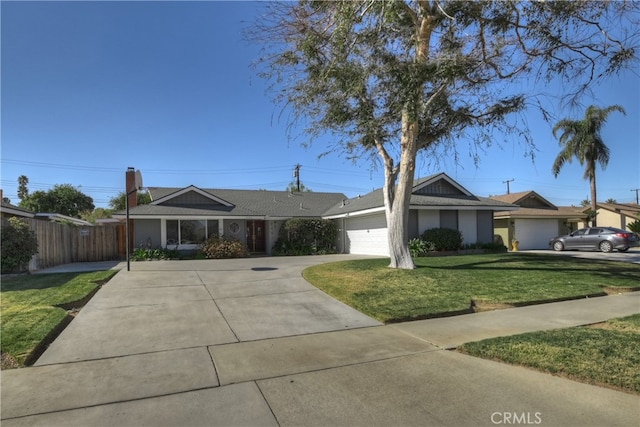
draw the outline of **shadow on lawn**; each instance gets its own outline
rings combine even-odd
[[[64,273],[40,274],[36,275],[30,274],[2,278],[2,292],[15,291],[32,290],[52,288],[61,286],[74,279],[82,273],[78,272],[72,273]]]
[[[508,255],[494,258],[488,257],[482,260],[475,260],[471,262],[434,266],[426,261],[424,265],[418,265],[418,268],[440,269],[447,270],[507,271],[512,269],[520,271],[543,272],[549,271],[570,273],[572,272],[587,273],[607,279],[613,277],[625,279],[636,279],[640,273],[640,266],[619,261],[588,259],[538,254],[516,254],[512,253]],[[639,285],[631,289],[640,289]],[[458,260],[465,259],[459,256]]]

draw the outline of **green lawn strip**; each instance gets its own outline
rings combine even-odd
[[[629,392],[640,394],[640,323],[640,314],[610,321],[599,327],[580,327],[538,332],[506,337],[495,338],[466,344],[458,348],[458,351],[474,356],[532,368],[541,371],[595,385],[609,387]]]
[[[327,293],[362,312],[383,322],[416,319],[469,311],[471,301],[493,304],[524,305],[532,303],[576,298],[588,295],[603,295],[603,288],[640,289],[637,278],[640,274],[640,265],[627,263],[580,259],[550,255],[508,253],[504,254],[493,254],[416,258],[417,269],[411,270],[389,269],[387,259],[372,259],[338,262],[310,267],[303,272],[305,279]]]
[[[21,364],[41,341],[57,326],[64,320],[67,314],[65,310],[56,306],[73,303],[82,300],[96,290],[98,286],[111,278],[117,272],[111,271],[100,271],[101,272],[30,275],[19,276],[2,279],[2,283],[0,303],[0,344],[2,352],[11,355]]]

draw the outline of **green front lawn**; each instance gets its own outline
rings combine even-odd
[[[604,386],[640,394],[640,314],[620,319],[616,319],[597,325],[538,332],[506,337],[501,337],[465,344],[457,350],[469,355],[529,367],[545,372],[600,386]]]
[[[59,306],[80,301],[89,295],[101,284],[109,280],[117,272],[113,271],[100,271],[88,273],[77,273],[26,275],[3,278],[0,299],[0,341],[1,351],[10,355],[20,364],[24,364],[25,359],[50,332],[66,318],[68,312]]]
[[[604,294],[605,289],[640,290],[640,265],[636,264],[538,254],[512,253],[419,258],[415,260],[418,267],[414,270],[398,270],[388,268],[389,259],[373,259],[337,262],[310,267],[303,272],[305,279],[325,292],[360,311],[380,321],[389,322],[424,318],[457,313],[470,312],[472,300],[477,307],[488,307],[506,305],[520,305]]]

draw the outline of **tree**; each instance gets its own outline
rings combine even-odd
[[[112,217],[113,211],[110,209],[96,208],[92,211],[85,211],[80,213],[80,218],[93,224],[95,224],[97,219],[103,219]]]
[[[537,99],[530,89],[517,90],[521,81],[546,83],[559,78],[568,95],[577,98],[596,81],[627,66],[636,53],[621,33],[626,24],[637,34],[638,4],[631,2],[557,2],[409,0],[405,1],[352,0],[348,1],[324,1],[274,2],[250,31],[249,37],[265,44],[263,56],[257,61],[261,76],[269,79],[274,100],[290,110],[290,130],[303,123],[306,140],[312,141],[329,132],[336,141],[327,148],[354,160],[369,160],[385,169],[383,190],[391,260],[390,268],[415,268],[408,246],[409,206],[418,152],[436,158],[443,153],[459,158],[458,141],[468,137],[471,154],[477,162],[482,148],[494,144],[497,131],[524,139],[525,151],[532,156],[533,144],[525,126],[514,119],[513,113],[521,113]],[[614,25],[620,40],[609,31],[608,25]]]
[[[77,188],[69,184],[57,184],[51,189],[45,192],[40,190],[33,193],[21,200],[19,206],[34,212],[39,212],[56,213],[73,217],[80,218],[80,214],[85,211],[92,211],[94,208],[93,199],[83,193]]]
[[[18,177],[18,190],[17,194],[19,199],[22,200],[28,197],[29,193],[28,188],[27,186],[29,181],[27,176],[23,175],[22,175]]]
[[[299,192],[297,191],[304,192],[311,192],[314,191],[307,187],[301,182],[299,184],[299,191],[298,188],[298,183],[295,181],[291,181],[288,185],[285,191],[292,192]]]
[[[609,114],[616,111],[626,114],[624,109],[618,105],[610,106],[602,109],[593,105],[588,107],[582,120],[562,119],[553,128],[553,135],[557,138],[562,149],[553,163],[552,172],[556,178],[564,165],[575,157],[581,165],[585,166],[584,179],[588,179],[590,183],[591,203],[591,212],[597,212],[596,175],[596,167],[599,163],[603,169],[607,166],[610,156],[610,151],[602,139],[600,132]],[[597,220],[594,214],[593,221],[593,226],[597,225]]]
[[[117,196],[114,197],[109,200],[109,207],[115,211],[121,211],[126,209],[126,201],[124,192],[120,192]],[[151,195],[147,192],[137,192],[137,205],[148,204],[151,202]]]

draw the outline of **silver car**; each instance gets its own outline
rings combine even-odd
[[[577,230],[567,235],[556,237],[550,241],[550,245],[555,251],[559,251],[571,249],[592,250],[599,250],[603,252],[611,252],[615,249],[621,252],[627,251],[631,247],[640,246],[640,236],[635,233],[612,227],[591,227]]]

